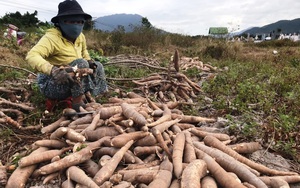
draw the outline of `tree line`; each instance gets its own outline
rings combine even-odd
[[[53,24],[50,22],[44,22],[40,21],[37,17],[38,11],[34,11],[33,13],[29,13],[28,11],[22,15],[18,10],[17,12],[13,13],[6,13],[2,18],[1,16],[0,21],[1,27],[5,26],[8,24],[12,24],[16,26],[22,30],[26,28],[36,27],[45,26],[50,26]],[[84,29],[91,29],[93,25],[92,21],[89,21],[85,23]]]

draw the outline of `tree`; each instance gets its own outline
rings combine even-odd
[[[90,30],[94,28],[94,26],[95,22],[91,20],[87,20],[84,25],[84,28],[82,29],[86,30]]]
[[[0,23],[3,24],[11,24],[15,25],[20,28],[23,28],[35,26],[39,24],[40,22],[37,17],[37,11],[33,11],[35,12],[33,13],[26,12],[26,13],[22,15],[18,10],[16,13],[6,13],[2,18],[1,16]]]
[[[146,17],[143,17],[142,20],[142,26],[149,29],[152,28],[152,25]]]

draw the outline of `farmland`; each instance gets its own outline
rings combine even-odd
[[[230,135],[235,143],[244,142],[259,142],[263,147],[265,151],[278,154],[284,158],[290,163],[289,170],[300,172],[299,161],[300,145],[299,124],[300,88],[299,81],[300,53],[299,44],[288,40],[276,41],[268,41],[257,44],[240,42],[230,42],[223,39],[216,39],[208,37],[193,37],[174,34],[161,34],[151,30],[146,30],[142,28],[130,33],[124,33],[120,31],[105,33],[94,31],[85,31],[89,51],[92,57],[103,63],[109,86],[109,92],[96,98],[97,102],[101,104],[109,103],[111,97],[122,98],[124,93],[135,92],[143,97],[147,96],[155,102],[162,101],[157,94],[160,90],[153,91],[156,87],[146,93],[144,85],[138,85],[142,80],[153,74],[160,74],[161,82],[174,77],[163,77],[173,63],[174,54],[176,50],[179,54],[179,73],[184,74],[191,81],[187,83],[197,83],[199,88],[192,99],[193,106],[189,100],[177,107],[186,115],[222,119],[222,128],[226,128],[226,134]],[[35,73],[24,60],[27,52],[38,40],[43,33],[28,32],[23,44],[19,46],[14,42],[1,39],[0,54],[0,78],[1,88],[10,89],[10,84],[17,88],[25,88],[29,93],[27,100],[19,101],[34,107],[33,111],[25,111],[22,123],[23,129],[19,129],[8,123],[1,123],[1,144],[3,153],[1,160],[3,164],[12,166],[17,164],[21,156],[27,154],[29,146],[36,141],[44,137],[40,130],[44,125],[48,125],[60,118],[62,108],[49,114],[44,112],[45,107],[44,98],[40,95],[35,82]],[[201,62],[198,66],[193,66],[184,69],[184,64],[191,62]],[[6,93],[2,90],[0,98],[6,97]],[[206,126],[210,123],[200,123],[196,126]],[[31,126],[35,127],[33,129],[25,128]],[[22,97],[24,90],[20,89]],[[1,105],[2,110],[7,106]],[[5,100],[1,99],[3,105]]]

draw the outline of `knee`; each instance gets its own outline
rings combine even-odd
[[[98,67],[96,68],[103,69],[103,65],[98,61],[95,61],[95,62],[97,66]]]
[[[71,66],[76,66],[76,64],[78,68],[89,68],[89,63],[84,59],[78,59],[74,60],[71,64]]]
[[[103,73],[104,73],[104,68],[102,64],[98,61],[95,61],[95,62],[97,66],[97,68],[96,68],[98,72]]]

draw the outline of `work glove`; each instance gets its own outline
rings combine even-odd
[[[94,60],[88,60],[89,65],[89,69],[90,68],[94,70],[97,68],[97,65]]]
[[[63,67],[57,68],[59,67],[53,66],[52,70],[51,71],[51,75],[56,83],[59,84],[69,84],[74,82],[74,81],[70,74],[67,73],[72,71],[72,68],[66,68],[66,69]]]

